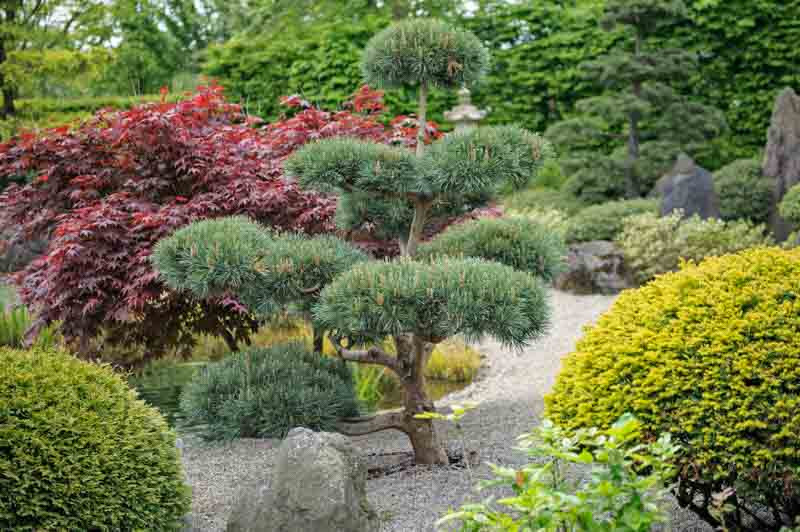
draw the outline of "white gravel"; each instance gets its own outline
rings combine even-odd
[[[543,408],[543,396],[551,387],[560,368],[561,358],[572,350],[585,325],[592,323],[611,306],[614,296],[577,296],[552,290],[553,321],[549,333],[522,352],[509,351],[493,341],[488,341],[479,346],[486,357],[486,366],[477,382],[437,403],[441,406],[467,400],[480,403],[478,408],[465,416],[461,434],[449,426],[440,426],[441,431],[451,447],[460,447],[464,439],[468,449],[478,449],[481,465],[472,468],[471,473],[463,469],[417,467],[368,482],[368,497],[382,518],[382,531],[425,532],[434,530],[434,523],[451,508],[456,508],[465,502],[483,500],[487,494],[477,494],[473,488],[477,480],[491,476],[486,461],[503,465],[522,465],[527,457],[512,449],[517,435],[530,431],[538,422]],[[193,487],[193,529],[205,531],[223,531],[237,489],[269,472],[277,443],[271,440],[243,440],[220,446],[206,446],[190,439],[184,453],[187,476]],[[389,431],[355,439],[366,453],[410,450],[410,444],[402,433]],[[686,532],[705,532],[711,529],[686,512],[674,507],[672,530]]]

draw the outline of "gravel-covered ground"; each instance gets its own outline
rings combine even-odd
[[[472,489],[477,480],[491,476],[486,461],[501,465],[522,465],[526,457],[513,449],[516,436],[531,430],[539,420],[543,407],[543,395],[552,385],[559,369],[561,358],[572,350],[585,325],[593,322],[613,303],[613,296],[578,296],[552,291],[553,321],[549,334],[522,352],[512,352],[489,340],[479,347],[486,356],[486,366],[480,379],[464,390],[439,401],[439,405],[468,400],[479,402],[478,408],[466,415],[463,421],[463,435],[468,449],[478,449],[481,464],[469,471],[462,469],[415,467],[400,473],[368,481],[368,497],[382,518],[382,531],[431,531],[435,522],[451,508],[456,508],[465,502],[482,500],[487,494],[478,494]],[[236,493],[240,487],[256,480],[270,470],[277,442],[270,440],[242,440],[223,446],[207,446],[189,440],[184,451],[184,461],[193,492],[193,526],[195,530],[211,531],[223,530]],[[407,439],[402,433],[384,432],[355,439],[366,453],[411,450]],[[674,508],[672,530],[684,532],[706,531],[712,529],[696,521],[692,515]],[[447,425],[441,428],[451,447],[461,447],[462,436]]]

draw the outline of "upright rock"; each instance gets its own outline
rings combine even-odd
[[[656,186],[656,191],[661,198],[661,215],[664,216],[676,210],[682,210],[684,217],[690,217],[696,214],[704,219],[720,217],[720,203],[714,187],[712,174],[698,165],[686,154],[681,154],[672,170],[660,179]]]
[[[773,200],[770,212],[770,225],[776,239],[780,241],[784,241],[792,230],[791,225],[779,215],[777,206],[789,188],[800,182],[800,98],[791,88],[786,88],[781,92],[776,100],[768,133],[763,168],[764,177],[773,180]]]
[[[356,448],[343,435],[328,433],[317,433],[305,428],[292,429],[279,449],[275,467],[270,477],[254,485],[243,488],[227,525],[227,532],[368,532],[378,529],[375,515],[366,498],[366,466],[359,460]]]
[[[590,241],[569,246],[566,262],[567,268],[555,281],[555,287],[562,290],[581,295],[592,294],[615,294],[625,289],[635,286],[631,272],[626,268],[623,255],[613,242],[605,241]]]

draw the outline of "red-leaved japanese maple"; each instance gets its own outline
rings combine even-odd
[[[16,276],[23,301],[37,311],[40,324],[60,321],[63,334],[85,356],[92,354],[90,341],[102,333],[105,342],[143,345],[151,358],[171,349],[192,347],[197,331],[222,336],[231,347],[247,338],[258,325],[233,298],[199,302],[189,296],[169,291],[159,279],[148,260],[154,243],[192,221],[241,213],[274,228],[315,233],[332,231],[336,199],[303,190],[282,175],[283,160],[302,144],[320,138],[344,135],[415,147],[417,133],[415,120],[400,116],[385,127],[377,118],[383,110],[380,92],[362,88],[343,112],[328,112],[311,107],[295,96],[283,100],[296,114],[274,124],[262,125],[258,119],[244,115],[240,107],[225,101],[221,87],[212,84],[176,103],[145,104],[122,112],[101,111],[76,128],[57,128],[37,135],[26,134],[0,145],[0,177],[34,176],[28,185],[12,185],[0,194],[0,233],[12,234],[10,242],[50,236],[48,251]],[[429,125],[428,136],[439,137],[435,125]]]

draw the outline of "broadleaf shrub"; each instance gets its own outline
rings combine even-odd
[[[655,525],[669,521],[663,503],[666,492],[664,486],[675,473],[670,463],[680,449],[673,443],[669,434],[662,435],[654,442],[642,444],[641,423],[626,414],[607,430],[583,429],[572,432],[562,430],[546,418],[534,432],[518,437],[519,450],[524,451],[535,461],[517,469],[489,464],[496,478],[480,483],[482,489],[505,485],[513,491],[513,496],[500,499],[496,504],[469,504],[439,520],[439,525],[455,521],[460,522],[464,531],[568,530],[573,531],[612,530],[618,532],[649,532]],[[579,469],[592,467],[588,476]]]
[[[602,240],[614,240],[618,234],[622,232],[625,218],[631,216],[650,212],[655,213],[659,207],[657,201],[646,199],[637,199],[635,200],[622,200],[609,202],[584,208],[572,217],[569,222],[569,226],[566,232],[566,239],[568,243]]]
[[[332,431],[340,418],[356,416],[359,412],[352,374],[344,362],[312,351],[303,343],[284,343],[265,348],[248,348],[221,361],[209,364],[198,373],[184,390],[181,399],[181,409],[185,425],[196,426],[203,437],[212,440],[252,437],[283,438],[292,427],[302,426],[319,431]]]
[[[190,492],[184,482],[175,436],[157,410],[145,405],[125,383],[108,368],[77,360],[68,353],[49,350],[21,351],[0,347],[0,517],[0,530],[180,530],[183,516],[190,510]]]
[[[672,213],[663,217],[652,214],[643,214],[625,219],[625,228],[616,241],[624,255],[627,266],[632,270],[637,280],[643,284],[658,275],[677,270],[682,260],[699,261],[707,257],[722,255],[760,246],[771,245],[772,239],[765,235],[765,227],[761,225],[755,226],[744,220],[726,222],[716,219],[703,220],[696,216],[683,220],[681,213]]]
[[[482,258],[486,260],[498,262],[529,273],[548,281],[552,279],[562,270],[566,248],[562,237],[556,232],[532,219],[521,217],[505,217],[503,218],[486,218],[454,225],[420,247],[419,257],[427,258],[441,256]]]
[[[246,338],[258,325],[230,296],[197,302],[189,296],[168,290],[152,267],[149,258],[155,242],[192,221],[239,214],[280,230],[296,230],[311,234],[334,231],[335,198],[303,190],[282,175],[283,160],[299,146],[312,139],[339,136],[348,136],[413,147],[416,128],[396,122],[386,127],[373,116],[382,109],[379,93],[363,89],[355,95],[350,111],[331,113],[306,107],[298,98],[286,98],[285,103],[297,112],[292,117],[257,130],[237,106],[227,103],[219,86],[209,86],[180,102],[151,103],[120,112],[102,111],[75,129],[59,128],[36,135],[26,134],[0,145],[0,178],[27,173],[35,176],[30,183],[10,186],[0,195],[0,232],[12,231],[11,242],[51,236],[48,251],[18,275],[22,300],[46,323],[60,322],[66,341],[77,341],[82,354],[93,351],[88,341],[103,334],[108,342],[142,345],[153,358],[173,346],[187,352],[198,332],[222,335],[233,344]]]
[[[565,361],[551,394],[546,397],[546,414],[566,429],[609,426],[626,411],[640,420],[646,437],[669,432],[685,451],[674,462],[679,480],[674,492],[680,504],[693,510],[716,527],[722,525],[735,530],[778,530],[782,524],[792,525],[800,512],[800,355],[800,251],[764,248],[708,259],[698,265],[688,264],[679,272],[668,274],[639,289],[624,292],[609,311],[585,335]],[[725,499],[731,510],[717,520],[709,512],[715,499]]]
[[[781,216],[790,222],[795,226],[800,226],[800,186],[796,185],[789,189],[782,199],[779,205],[779,212]]]
[[[577,198],[564,191],[550,188],[536,187],[516,192],[504,198],[503,203],[506,208],[522,211],[534,209],[558,209],[570,215],[574,214],[587,206]]]
[[[714,173],[714,185],[720,201],[720,213],[724,220],[746,219],[754,223],[766,223],[768,219],[772,197],[772,188],[769,181],[763,175],[760,163],[754,159],[743,159],[732,162]]]

